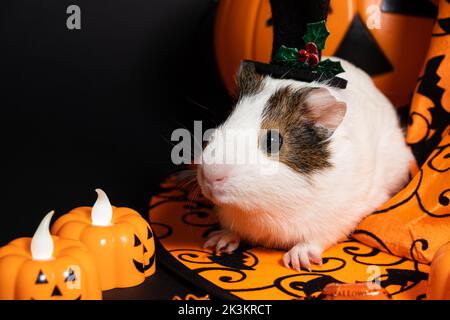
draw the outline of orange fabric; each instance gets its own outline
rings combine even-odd
[[[343,242],[327,250],[323,255],[323,266],[313,266],[312,272],[304,271],[297,272],[282,266],[283,251],[254,247],[242,246],[232,254],[220,254],[201,248],[208,234],[219,227],[217,219],[210,203],[196,192],[191,192],[185,187],[176,184],[173,179],[161,185],[161,190],[152,197],[149,217],[156,236],[163,247],[177,263],[168,262],[165,254],[159,254],[159,262],[167,266],[171,264],[173,270],[195,284],[198,276],[205,281],[216,286],[219,290],[243,299],[295,299],[307,297],[317,297],[326,285],[333,282],[344,283],[364,282],[376,279],[396,299],[417,299],[425,296],[429,266],[421,264],[388,254],[354,241]]]
[[[442,28],[444,19],[450,19],[450,3],[442,0],[439,5],[439,16],[433,31],[433,35],[427,58],[422,71],[422,75],[413,98],[411,109],[411,123],[407,132],[407,141],[411,145],[418,160],[427,159],[410,183],[376,212],[363,220],[354,234],[355,238],[369,245],[395,254],[422,262],[429,263],[437,250],[446,242],[450,240],[450,122],[450,33]]]

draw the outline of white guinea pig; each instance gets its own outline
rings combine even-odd
[[[204,246],[230,253],[238,247],[240,241],[244,240],[254,245],[288,250],[283,259],[284,264],[296,270],[303,268],[310,270],[311,262],[320,264],[323,251],[333,244],[349,235],[361,219],[375,210],[406,184],[409,176],[409,164],[413,157],[405,142],[394,107],[382,93],[377,89],[368,75],[348,62],[340,60],[346,72],[340,76],[348,81],[347,89],[337,89],[318,82],[309,83],[268,77],[260,77],[255,73],[253,64],[244,64],[239,72],[238,79],[240,95],[235,107],[228,119],[218,127],[202,153],[203,163],[197,166],[197,179],[203,194],[215,204],[222,230],[212,233]],[[246,150],[258,155],[258,163],[229,163],[217,158],[240,152],[233,148],[225,147],[224,138],[227,131],[251,129],[257,134],[245,145]]]

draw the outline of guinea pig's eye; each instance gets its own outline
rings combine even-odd
[[[283,143],[283,139],[281,135],[278,130],[270,129],[265,132],[262,136],[261,142],[260,144],[263,150],[266,154],[271,155],[279,153],[281,149]]]

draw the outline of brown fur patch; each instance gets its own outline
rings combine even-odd
[[[330,159],[329,142],[327,139],[331,134],[327,129],[314,125],[312,116],[305,102],[306,98],[309,94],[314,94],[314,88],[305,88],[294,90],[289,87],[284,87],[276,91],[268,101],[263,112],[263,119],[261,127],[263,130],[275,129],[279,131],[283,139],[283,143],[279,155],[280,161],[297,171],[306,174],[310,174],[326,168],[331,167]]]
[[[237,83],[238,87],[239,97],[240,98],[246,95],[253,95],[259,93],[262,89],[262,85],[263,87],[261,76],[256,73],[254,64],[250,62],[242,62],[238,75]]]

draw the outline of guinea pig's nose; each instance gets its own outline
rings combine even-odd
[[[229,170],[228,166],[220,164],[220,165],[214,164],[216,165],[203,165],[203,175],[205,179],[210,185],[217,184],[224,182],[227,179]]]

